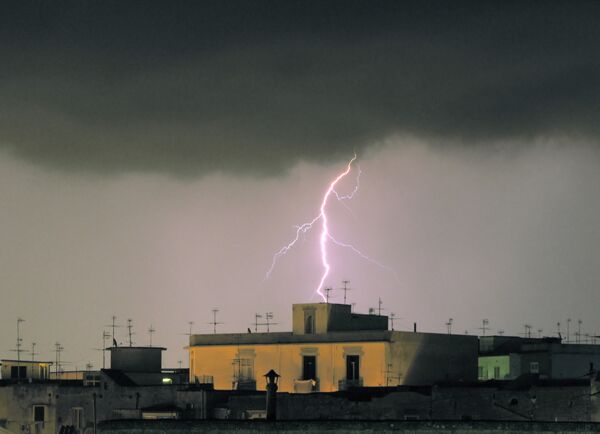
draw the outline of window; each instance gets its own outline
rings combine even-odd
[[[44,422],[45,420],[45,406],[41,405],[34,405],[33,408],[33,418],[34,422]]]
[[[240,360],[240,379],[247,380],[254,380],[254,359],[244,358]]]
[[[303,356],[303,369],[302,380],[316,380],[316,356],[309,355],[307,356]]]
[[[304,326],[305,324],[304,330],[305,334],[314,334],[315,332],[315,314],[314,310],[307,310],[309,311],[304,311]]]
[[[358,381],[360,377],[360,359],[358,355],[346,355],[346,379],[349,380]]]
[[[494,379],[500,379],[500,367],[496,366],[494,368]]]
[[[47,379],[48,377],[48,366],[46,365],[40,365],[39,370],[40,368],[40,379]]]
[[[11,369],[11,378],[16,379],[23,379],[27,378],[27,370],[26,366],[12,366]]]
[[[83,408],[79,407],[76,407],[72,408],[72,424],[75,428],[79,430],[83,428]]]
[[[529,365],[530,371],[530,373],[534,374],[538,374],[539,372],[539,362],[530,362],[530,367]]]

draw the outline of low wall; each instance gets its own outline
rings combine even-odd
[[[115,421],[103,422],[98,425],[98,434],[170,434],[201,433],[224,433],[249,434],[257,432],[323,433],[331,434],[336,433],[421,433],[425,434],[432,433],[464,434],[484,433],[495,434],[542,433],[579,434],[600,432],[600,424],[591,423],[563,422],[462,422],[453,421],[449,422],[418,422],[396,421],[377,422],[367,421],[279,421],[273,422],[257,421],[137,421]]]

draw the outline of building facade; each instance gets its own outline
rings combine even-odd
[[[0,361],[0,379],[22,379],[20,380],[28,379],[41,380],[49,378],[50,374],[50,368],[53,362],[43,361],[36,361],[18,360],[4,359]]]
[[[477,337],[469,336],[393,331],[388,330],[388,317],[352,313],[350,305],[318,303],[293,305],[293,332],[191,335],[189,348],[190,368],[190,383],[212,383],[217,390],[265,390],[264,374],[273,368],[280,375],[278,391],[296,393],[316,391],[331,392],[356,387],[380,387],[404,385],[426,385],[442,381],[474,381],[477,377]]]
[[[600,367],[600,345],[562,343],[560,338],[525,338],[505,336],[485,336],[480,338],[480,351],[478,363],[478,377],[480,381],[495,379],[500,380],[511,380],[525,374],[537,374],[543,379],[574,379],[583,377],[595,368]]]

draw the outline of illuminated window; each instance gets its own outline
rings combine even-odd
[[[162,384],[172,384],[173,382],[172,378],[164,377],[166,378],[162,378]]]

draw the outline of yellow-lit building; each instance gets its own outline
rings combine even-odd
[[[423,333],[388,330],[388,317],[351,313],[351,305],[321,303],[293,305],[293,332],[226,334],[201,334],[189,336],[190,383],[213,383],[216,389],[265,389],[264,374],[273,368],[279,375],[279,392],[339,391],[353,386],[364,387],[375,387],[405,385],[427,385],[443,381],[477,381],[478,338],[474,336]]]

